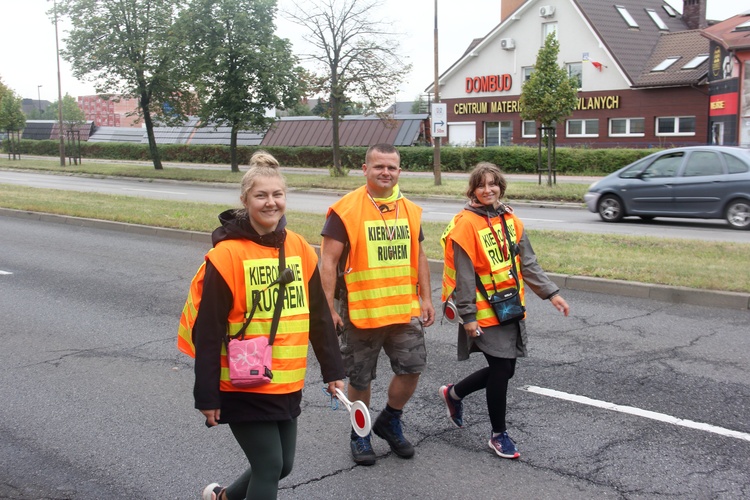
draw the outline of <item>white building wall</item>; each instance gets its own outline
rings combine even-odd
[[[522,67],[534,66],[539,50],[543,44],[543,23],[557,22],[557,32],[560,45],[559,64],[582,62],[583,79],[583,92],[628,89],[630,84],[619,70],[571,0],[531,0],[521,7],[512,18],[508,19],[487,36],[486,40],[472,51],[475,56],[468,56],[442,78],[441,97],[450,99],[457,98],[516,96],[520,94],[523,81]],[[466,93],[466,77],[511,74],[512,86],[510,91]],[[552,6],[556,9],[553,17],[540,17],[539,12],[540,6]],[[515,50],[501,49],[501,39],[512,38],[515,43]],[[588,53],[589,59],[605,66],[600,72],[591,62],[582,61],[584,53]]]

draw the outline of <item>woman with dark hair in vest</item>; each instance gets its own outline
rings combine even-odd
[[[463,399],[473,392],[484,390],[492,429],[488,445],[498,456],[511,459],[521,456],[506,427],[506,404],[508,383],[515,373],[516,358],[526,356],[525,293],[527,285],[538,297],[550,301],[557,310],[568,316],[569,306],[559,293],[558,287],[551,281],[540,267],[520,219],[514,215],[512,209],[500,201],[505,193],[507,184],[499,168],[494,164],[481,162],[471,172],[467,194],[469,201],[461,212],[455,216],[443,234],[444,254],[444,266],[442,300],[454,309],[458,320],[458,360],[467,360],[471,352],[481,352],[489,364],[455,384],[441,386],[439,393],[446,406],[448,415],[456,427],[463,427]],[[511,295],[517,293],[519,316],[501,325],[489,298]]]

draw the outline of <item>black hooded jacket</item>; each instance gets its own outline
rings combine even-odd
[[[221,347],[226,338],[228,316],[233,303],[233,296],[230,288],[211,262],[207,260],[201,302],[194,328],[194,341],[196,349],[195,371],[196,377],[194,389],[195,407],[204,410],[221,408],[220,423],[291,420],[300,414],[301,391],[280,395],[220,391],[219,386]],[[343,379],[344,371],[334,326],[322,287],[317,267],[309,281],[310,325],[310,341],[321,367],[324,382]],[[284,242],[286,235],[286,218],[282,217],[275,231],[265,235],[258,234],[249,222],[244,211],[228,210],[218,215],[221,225],[211,234],[214,247],[221,241],[233,239],[245,239],[264,246],[279,248]]]

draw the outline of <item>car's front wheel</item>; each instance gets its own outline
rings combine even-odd
[[[725,213],[725,218],[731,228],[738,229],[750,229],[750,202],[742,199],[735,199],[728,204]]]
[[[598,212],[602,220],[606,222],[620,222],[625,215],[624,206],[620,198],[614,195],[608,194],[603,196],[602,196],[598,204]]]

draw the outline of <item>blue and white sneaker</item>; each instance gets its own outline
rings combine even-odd
[[[507,432],[503,432],[497,436],[491,438],[488,443],[490,448],[500,457],[510,459],[516,459],[520,457],[520,454],[513,440],[509,437]]]

